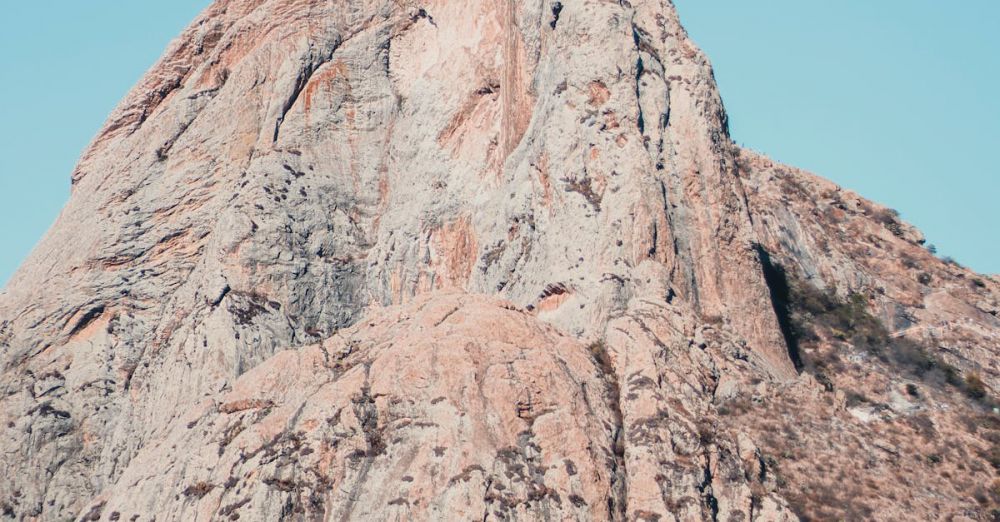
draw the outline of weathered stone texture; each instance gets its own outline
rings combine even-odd
[[[1000,503],[993,466],[1000,466],[1000,424],[987,406],[998,381],[1000,282],[938,260],[921,247],[922,237],[888,210],[818,178],[739,149],[732,141],[709,62],[687,37],[669,0],[551,2],[218,0],[190,26],[115,111],[72,173],[73,193],[61,216],[0,297],[0,516],[23,520],[226,520],[327,519],[792,520],[803,518],[986,518]],[[959,383],[924,382],[825,329],[793,355],[774,274],[846,300],[861,300],[890,335],[923,343]],[[832,351],[851,363],[820,368],[801,362]],[[980,378],[985,397],[971,397],[971,377]]]

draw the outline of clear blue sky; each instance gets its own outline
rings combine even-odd
[[[729,116],[734,140],[782,162],[804,168],[900,211],[904,219],[918,226],[940,253],[983,273],[1000,273],[1000,64],[1000,0],[763,0],[675,0],[688,33],[711,58]]]
[[[70,175],[80,155],[120,100],[159,57],[169,43],[211,2],[207,0],[140,1],[136,0],[33,0],[4,2],[0,19],[0,224],[0,287],[2,287],[54,221],[69,195]]]
[[[734,140],[784,162],[806,168],[901,211],[905,219],[919,226],[941,253],[983,272],[1000,273],[1000,212],[996,211],[1000,190],[1000,29],[1000,2],[993,0],[942,2],[938,0],[767,0],[675,0],[690,34],[712,59],[730,117]],[[2,286],[53,221],[68,196],[69,176],[79,155],[116,104],[169,43],[209,1],[52,0],[8,3],[0,20],[0,221],[0,284]]]

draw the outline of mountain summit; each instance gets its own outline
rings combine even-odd
[[[60,217],[0,298],[0,516],[20,520],[809,520],[989,520],[1000,515],[1000,421],[992,394],[1000,384],[1000,282],[938,259],[922,247],[922,236],[890,210],[799,170],[781,165],[734,145],[709,62],[687,36],[670,1],[217,0],[189,27],[113,113],[72,173],[73,193]]]

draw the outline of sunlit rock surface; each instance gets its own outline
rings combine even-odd
[[[709,62],[685,34],[670,1],[613,2],[218,0],[189,27],[113,113],[72,174],[73,193],[62,215],[0,297],[0,516],[20,520],[724,520],[869,519],[990,520],[1000,505],[1000,422],[993,407],[1000,339],[1000,282],[935,258],[923,248],[921,235],[889,210],[830,183],[734,146]]]

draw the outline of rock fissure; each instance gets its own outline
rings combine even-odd
[[[311,49],[307,57],[304,59],[291,91],[283,105],[275,123],[272,143],[277,143],[282,124],[283,124],[288,113],[295,105],[300,96],[312,78],[315,72],[331,61],[337,50],[343,42],[339,36],[326,52],[315,54],[315,51]]]
[[[607,346],[603,340],[598,340],[590,344],[588,349],[603,382],[606,402],[612,414],[612,423],[610,433],[610,443],[611,455],[609,455],[610,489],[607,501],[607,515],[610,520],[627,520],[628,476],[625,459],[626,439],[624,417],[621,401],[621,389],[615,368],[607,350]]]
[[[560,14],[563,8],[563,3],[557,1],[552,4],[551,9],[552,18],[549,24],[551,29],[555,30],[559,21]]]
[[[81,316],[76,320],[72,327],[68,330],[67,334],[70,338],[85,329],[101,316],[104,314],[106,307],[101,303],[90,308]]]
[[[1000,500],[989,488],[1000,454],[996,405],[999,282],[937,259],[898,214],[828,182],[736,146],[708,60],[687,36],[671,2],[366,2],[350,4],[316,0],[218,0],[184,32],[109,119],[72,174],[74,188],[65,210],[0,297],[0,446],[8,472],[0,475],[0,512],[15,519],[83,519],[100,503],[99,518],[307,519],[406,519],[742,520],[813,520],[988,519]]]
[[[703,471],[703,480],[698,487],[699,492],[702,494],[703,500],[708,508],[710,513],[710,521],[717,522],[719,515],[719,503],[714,493],[713,484],[714,479],[711,467],[711,458],[707,451],[704,456],[705,460]]]
[[[760,245],[755,246],[758,257],[769,292],[771,305],[777,319],[786,347],[788,355],[796,369],[801,371],[804,366],[794,324],[791,317],[790,300],[790,289],[788,279],[783,268],[774,262],[770,254]]]

